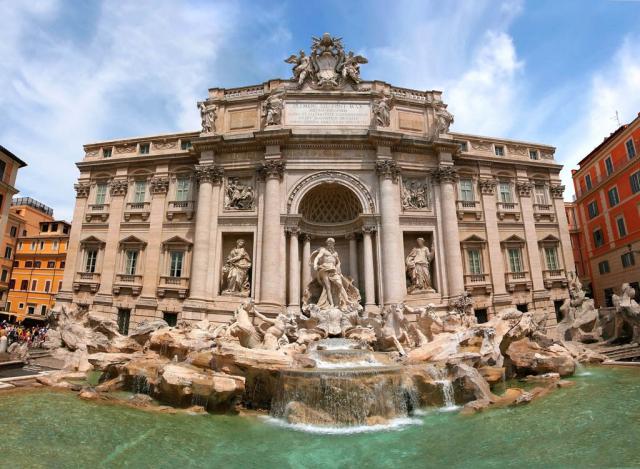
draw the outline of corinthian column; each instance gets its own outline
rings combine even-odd
[[[402,235],[399,224],[400,195],[398,183],[399,170],[395,161],[386,159],[377,161],[376,168],[379,176],[380,194],[381,220],[382,267],[384,304],[398,303],[403,302],[406,294],[406,284],[404,266],[404,253]]]
[[[300,269],[299,246],[298,238],[299,232],[299,228],[295,227],[289,227],[287,230],[290,236],[289,241],[289,306],[296,308],[300,306]]]
[[[265,195],[263,217],[261,272],[260,279],[260,302],[275,305],[283,305],[283,285],[282,281],[283,265],[281,257],[280,242],[282,235],[282,229],[280,225],[280,183],[284,170],[284,161],[272,160],[264,163],[260,169],[258,176],[265,179]]]
[[[302,240],[303,238],[302,261],[302,290],[306,289],[308,285],[311,281],[311,271],[309,266],[311,254],[311,248],[310,246],[311,236],[307,234],[304,234]]]
[[[363,250],[364,272],[364,282],[365,306],[375,306],[375,291],[374,268],[373,255],[372,238],[372,234],[375,230],[375,227],[365,226],[363,229]]]
[[[447,165],[441,165],[440,167],[432,171],[432,178],[435,183],[440,185],[440,191],[441,211],[444,215],[442,221],[445,253],[444,257],[446,260],[448,289],[450,296],[460,295],[464,290],[464,283],[459,234],[456,214],[456,200],[454,183],[457,179],[457,172],[453,166]]]
[[[212,187],[213,179],[218,179],[222,173],[222,168],[217,167],[210,164],[196,166],[195,174],[199,184],[195,231],[193,253],[193,259],[190,280],[190,298],[195,299],[204,300],[206,296],[207,272],[210,266],[208,265],[210,244],[211,207]]]

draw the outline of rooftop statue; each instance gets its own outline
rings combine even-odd
[[[325,32],[320,38],[313,37],[310,56],[301,49],[298,55],[293,54],[284,61],[293,65],[293,73],[292,80],[301,88],[307,83],[313,88],[329,89],[334,88],[341,88],[349,82],[356,84],[360,82],[360,65],[369,62],[366,58],[351,51],[345,53],[341,38],[334,37]]]

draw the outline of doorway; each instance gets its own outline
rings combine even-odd
[[[118,318],[117,320],[119,333],[123,335],[128,335],[129,326],[130,320],[130,315],[131,309],[119,308],[118,311]]]

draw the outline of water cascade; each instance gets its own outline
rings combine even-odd
[[[445,411],[456,410],[458,407],[455,403],[455,399],[453,385],[451,380],[445,367],[429,366],[428,371],[433,377],[435,382],[441,386],[443,395],[443,405],[442,410]]]

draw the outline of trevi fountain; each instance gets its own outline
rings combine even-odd
[[[460,253],[449,258],[450,245],[435,238],[452,235],[448,228],[413,232],[403,252],[386,252],[389,228],[369,214],[358,226],[367,241],[358,258],[344,258],[345,230],[326,225],[315,233],[317,242],[294,270],[303,280],[297,302],[263,301],[278,266],[261,266],[262,298],[255,295],[256,260],[252,233],[236,235],[221,258],[219,302],[231,315],[186,316],[173,325],[158,317],[137,320],[124,334],[119,322],[87,301],[60,302],[53,312],[45,346],[64,367],[38,374],[36,385],[0,391],[0,420],[3,430],[0,460],[5,467],[86,467],[95,466],[166,467],[353,467],[360,464],[375,467],[639,466],[640,456],[633,450],[640,438],[639,368],[602,366],[607,343],[637,342],[640,312],[633,289],[624,284],[611,317],[605,320],[572,272],[545,284],[561,292],[558,320],[549,323],[551,303],[542,301],[529,311],[509,302],[523,292],[497,285],[481,291],[503,296],[492,304],[488,318],[477,316],[479,296],[477,288],[454,289]],[[343,51],[339,40],[326,35],[316,41],[311,57],[302,52],[288,59],[295,69],[283,92],[271,94],[264,103],[264,125],[281,124],[285,95],[311,88],[325,94],[356,92],[362,85],[359,68],[367,59]],[[253,210],[255,189],[231,177],[220,203],[231,210]],[[431,186],[412,182],[402,193],[402,205],[418,212],[434,204]],[[373,105],[373,126],[389,126],[392,98],[382,93]],[[436,110],[436,123],[445,134],[453,118],[443,106],[430,106]],[[202,104],[203,132],[213,131],[212,111]],[[370,234],[382,230],[382,248],[372,253]],[[439,213],[452,222],[466,220],[466,213]],[[390,173],[398,170],[386,160],[377,166]],[[450,180],[450,171],[440,171],[440,184]],[[13,347],[13,356],[24,359],[25,351]],[[341,63],[330,62],[337,53]]]

